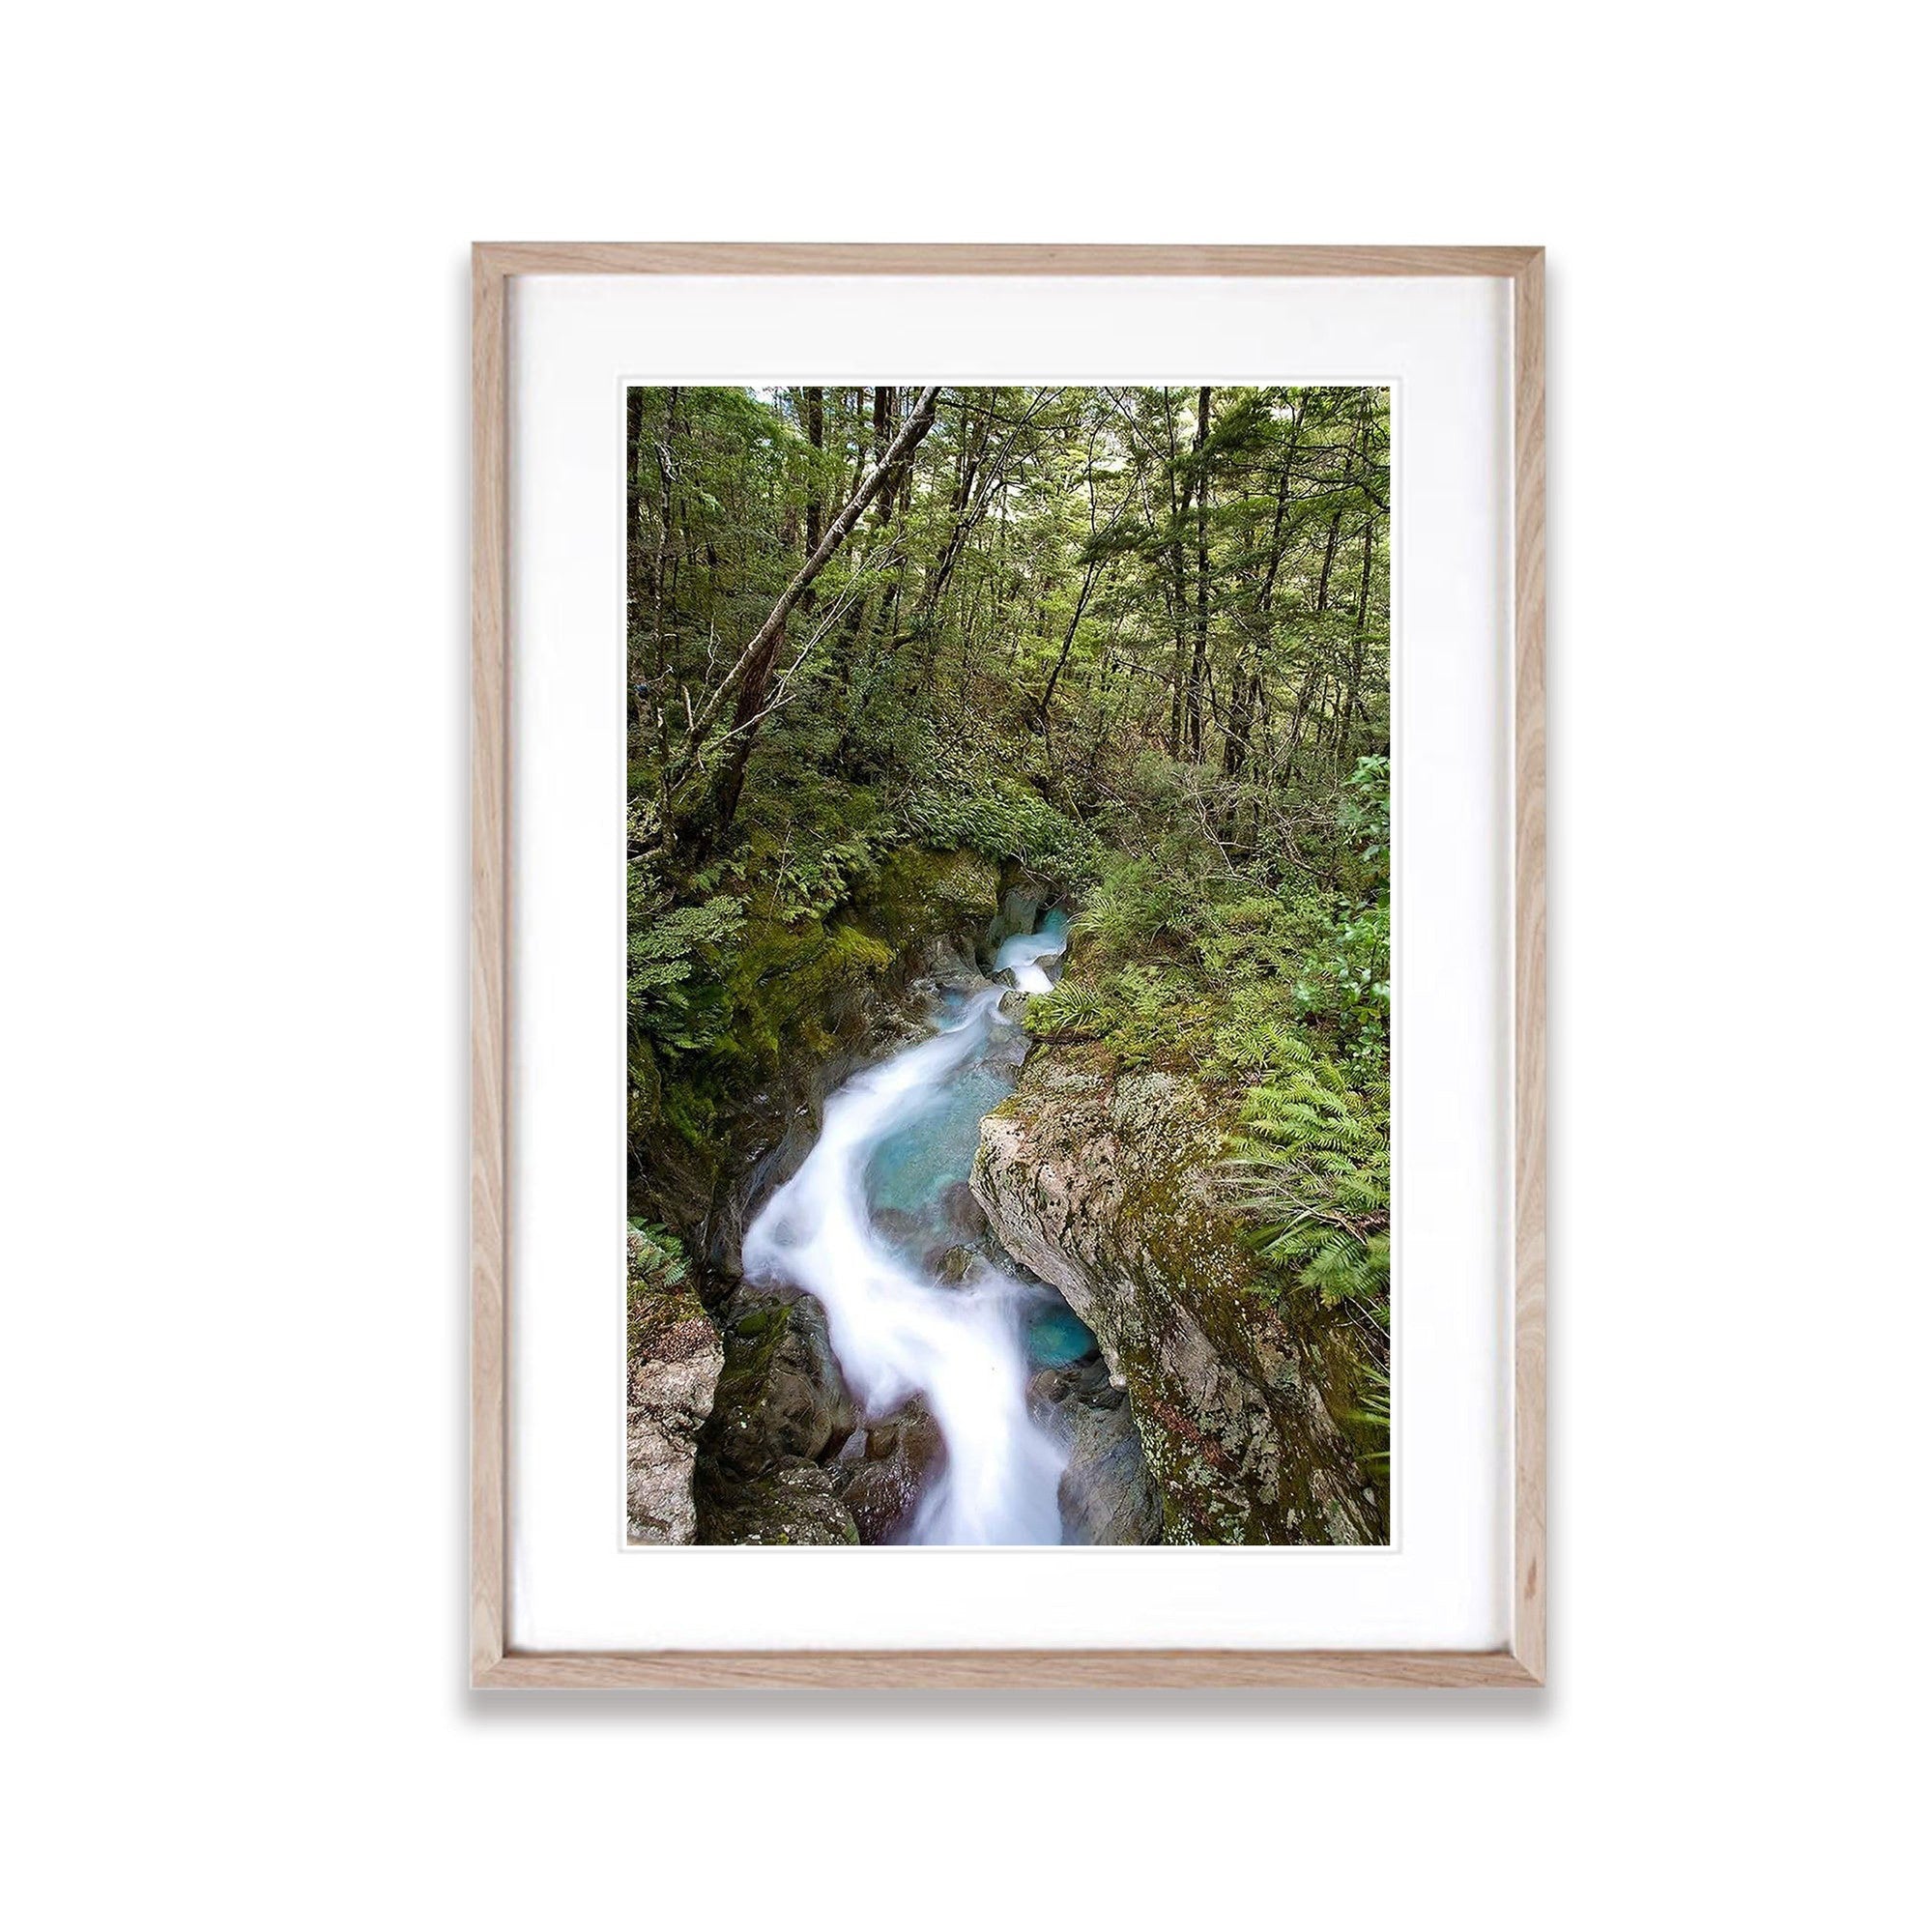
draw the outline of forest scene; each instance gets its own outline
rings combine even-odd
[[[1386,1543],[1390,1531],[1390,394],[1385,389],[1175,386],[633,388],[626,392],[628,1538],[636,1543]]]

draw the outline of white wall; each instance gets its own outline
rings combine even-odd
[[[1848,1923],[1900,1885],[1922,1793],[1922,1456],[1907,1441],[1925,1337],[1921,770],[1927,618],[1902,568],[1925,543],[1924,276],[1918,77],[1899,10],[1850,0],[1817,21],[1703,6],[873,10],[749,12],[603,7],[39,9],[12,27],[0,142],[8,189],[4,546],[4,1350],[6,1751],[19,1774],[1,1886],[18,1923],[605,1925],[657,1915],[834,1923],[1083,1915],[1117,1922]],[[1552,251],[1555,1687],[1544,1695],[661,1700],[467,1694],[462,1686],[467,241],[551,237],[1546,242]]]

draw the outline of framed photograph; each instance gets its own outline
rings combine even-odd
[[[484,1686],[1538,1686],[1544,1678],[1543,254],[1539,248],[870,246],[483,244],[474,249],[473,1682]]]

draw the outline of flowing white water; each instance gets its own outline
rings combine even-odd
[[[870,1419],[879,1419],[923,1392],[947,1445],[944,1473],[922,1500],[909,1536],[928,1543],[1054,1543],[1061,1539],[1056,1488],[1066,1453],[1031,1417],[1026,1404],[1027,1323],[1044,1293],[981,1261],[961,1285],[949,1285],[895,1243],[880,1223],[893,1183],[935,1199],[957,1154],[935,1146],[950,1129],[976,1132],[978,1113],[996,1097],[996,1087],[973,1081],[999,1032],[1016,1024],[997,1011],[1002,988],[973,994],[944,1029],[852,1079],[827,1101],[821,1137],[797,1173],[773,1196],[746,1232],[742,1255],[748,1277],[789,1281],[815,1295],[826,1310],[832,1345],[850,1386]],[[1037,961],[1063,948],[1061,932],[1028,938],[1024,969],[1049,984]]]
[[[1056,957],[1065,950],[1066,919],[1063,913],[1055,911],[1048,914],[1037,934],[1010,936],[1000,946],[995,959],[995,972],[1007,967],[1012,969],[1016,986],[1031,995],[1051,992],[1052,981],[1038,962],[1043,958]]]

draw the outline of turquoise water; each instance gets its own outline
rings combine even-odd
[[[965,1067],[913,1114],[879,1141],[866,1165],[863,1186],[870,1206],[916,1216],[933,1207],[948,1187],[966,1179],[970,1172],[983,1116],[1011,1093],[1011,1069],[999,1070],[981,1063]]]
[[[983,1117],[1009,1095],[1027,1044],[1001,986],[988,984],[941,1008],[936,1030],[852,1077],[827,1099],[818,1138],[800,1167],[767,1200],[744,1232],[743,1257],[746,1280],[791,1283],[815,1295],[825,1309],[831,1343],[857,1405],[875,1421],[896,1412],[913,1394],[924,1396],[946,1445],[945,1464],[919,1495],[908,1539],[920,1543],[1056,1544],[1063,1531],[1057,1490],[1070,1447],[1036,1409],[1031,1378],[1048,1363],[1065,1366],[1085,1354],[1089,1340],[1051,1289],[1027,1278],[997,1246],[968,1185]]]
[[[983,1049],[914,1102],[874,1146],[862,1168],[861,1186],[865,1207],[876,1231],[911,1264],[967,1237],[970,1230],[961,1225],[958,1192],[970,1175],[983,1117],[1011,1094],[1018,1071],[1010,1053],[988,1058]],[[1015,1312],[1030,1368],[1061,1368],[1087,1358],[1098,1346],[1092,1334],[1053,1288],[1031,1287]],[[1009,948],[1051,959],[1063,946],[1067,920],[1056,910],[1045,916],[1036,934],[1006,942]]]
[[[1036,1311],[1027,1323],[1026,1341],[1029,1359],[1038,1368],[1059,1368],[1082,1360],[1097,1348],[1094,1336],[1065,1303],[1056,1300]]]

